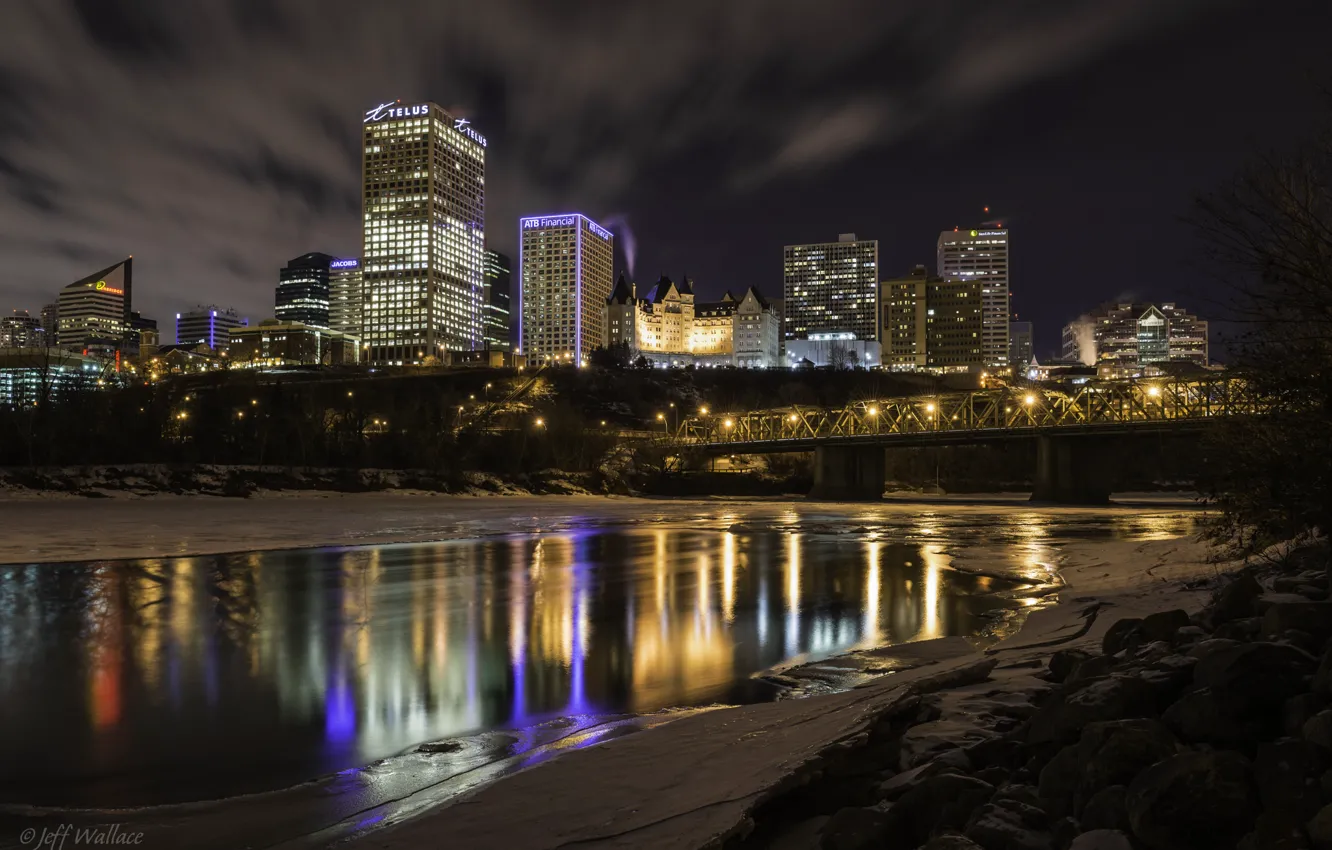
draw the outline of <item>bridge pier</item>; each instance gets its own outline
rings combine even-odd
[[[814,486],[809,497],[816,499],[843,501],[865,501],[882,499],[885,483],[885,449],[881,447],[821,446],[815,448],[814,467]]]
[[[1054,436],[1042,435],[1037,438],[1036,473],[1031,501],[1083,505],[1107,505],[1114,482],[1113,454],[1108,440],[1089,436]]]

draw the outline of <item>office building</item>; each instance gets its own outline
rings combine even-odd
[[[72,283],[62,289],[58,298],[58,321],[57,340],[59,345],[68,349],[107,355],[120,351],[129,328],[130,312],[128,308],[131,273],[131,259],[127,259]]]
[[[520,221],[520,270],[519,339],[522,352],[530,363],[562,362],[581,364],[591,350],[605,345],[607,302],[612,292],[614,243],[613,234],[581,213],[524,217]]]
[[[364,285],[362,342],[372,364],[400,364],[439,362],[447,350],[479,350],[484,346],[485,138],[466,119],[456,118],[432,102],[407,106],[387,102],[365,113],[363,124],[363,239],[362,262]]]
[[[0,318],[0,348],[27,348],[42,347],[44,338],[39,318],[31,316],[28,311],[15,309],[10,315]]]
[[[983,297],[981,284],[978,280],[948,279],[930,275],[925,265],[917,265],[905,276],[884,281],[881,286],[884,311],[882,339],[883,349],[882,362],[885,367],[900,371],[978,371],[983,367],[982,338]]]
[[[1021,321],[1010,321],[1010,335],[1009,358],[1015,374],[1019,374],[1030,365],[1034,355],[1033,340],[1033,327],[1031,322]]]
[[[485,259],[483,300],[484,306],[484,338],[486,351],[512,351],[511,312],[511,263],[508,256],[497,251],[486,250]]]
[[[330,266],[334,258],[328,254],[311,252],[291,260],[279,273],[280,280],[275,293],[275,317],[280,321],[293,321],[316,327],[329,327]]]
[[[232,309],[220,309],[214,305],[200,306],[183,313],[176,313],[176,345],[195,347],[201,344],[216,352],[226,352],[230,343],[230,333],[233,328],[248,326],[248,320],[242,318]]]
[[[358,363],[360,344],[357,338],[334,330],[310,326],[297,322],[285,322],[272,319],[260,322],[256,327],[237,327],[230,330],[230,361],[234,366],[258,368],[289,365],[350,365]]]
[[[1204,367],[1209,363],[1208,323],[1169,302],[1158,303],[1140,302],[1107,304],[1065,326],[1063,330],[1063,355],[1065,360],[1076,360],[1114,377],[1130,377],[1150,365],[1174,362]]]
[[[1010,280],[1009,269],[1009,230],[995,225],[966,230],[954,229],[940,233],[937,246],[938,274],[942,278],[980,282],[983,304],[982,356],[986,367],[997,369],[1007,368],[1009,360]]]
[[[359,258],[333,258],[329,265],[329,329],[359,337],[361,331],[363,298],[362,288],[363,284],[361,262]]]
[[[878,241],[858,240],[855,234],[841,234],[837,242],[785,246],[784,250],[783,331],[788,357],[797,362],[823,356],[819,352],[855,351],[859,366],[878,366],[878,361],[866,362],[860,358],[872,358],[872,350],[877,348],[880,321],[879,308]],[[795,357],[791,356],[792,342],[809,340],[820,344],[802,347]],[[828,345],[833,343],[858,342],[856,346]]]

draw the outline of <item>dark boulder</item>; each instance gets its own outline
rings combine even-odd
[[[919,850],[985,850],[962,835],[954,834],[937,835]]]
[[[1079,777],[1075,799],[1074,812],[1080,814],[1083,803],[1104,788],[1114,785],[1126,785],[1143,770],[1175,754],[1179,749],[1174,735],[1159,720],[1143,718],[1089,724],[1083,731],[1077,747],[1079,770]]]
[[[1102,645],[1102,652],[1106,655],[1114,655],[1126,649],[1132,649],[1145,642],[1142,630],[1143,620],[1139,618],[1126,618],[1117,621],[1108,628],[1103,638]]]
[[[1256,639],[1260,634],[1262,622],[1262,617],[1251,617],[1232,620],[1217,626],[1213,632],[1213,638],[1235,640],[1241,642],[1246,642]]]
[[[1076,649],[1062,649],[1053,653],[1048,662],[1048,678],[1053,681],[1063,683],[1082,663],[1095,656],[1088,651]]]
[[[1237,694],[1229,691],[1215,692],[1209,688],[1201,688],[1186,693],[1162,714],[1162,721],[1183,741],[1229,747],[1250,751],[1261,741],[1270,740],[1280,735],[1282,728],[1280,710],[1255,708],[1253,695]]]
[[[1277,603],[1270,606],[1263,615],[1262,634],[1270,636],[1277,636],[1289,630],[1295,630],[1308,633],[1320,644],[1332,636],[1332,602],[1303,600]]]
[[[993,786],[977,778],[953,773],[943,773],[924,779],[900,798],[893,808],[895,819],[894,827],[910,839],[914,846],[927,840],[932,833],[949,830],[961,830],[976,810],[990,799],[995,790]]]
[[[1186,655],[1200,660],[1208,655],[1228,647],[1237,645],[1241,642],[1235,640],[1213,637],[1199,642],[1189,649]]]
[[[1038,793],[1049,811],[1056,816],[1063,816],[1072,813],[1075,798],[1081,777],[1081,767],[1077,743],[1063,748],[1045,764],[1039,775]]]
[[[837,810],[822,827],[819,847],[823,850],[867,850],[880,847],[890,828],[890,813],[873,808],[848,807]]]
[[[1264,810],[1274,821],[1298,826],[1313,817],[1322,806],[1322,792],[1319,780],[1328,763],[1327,756],[1306,741],[1288,738],[1259,745],[1253,764],[1254,778]]]
[[[1089,831],[1077,836],[1069,846],[1068,850],[1134,850],[1133,844],[1128,834],[1119,830],[1102,830]]]
[[[1181,608],[1152,614],[1143,619],[1141,623],[1141,630],[1147,641],[1170,641],[1174,639],[1178,630],[1190,626],[1189,614]]]
[[[1256,615],[1255,600],[1263,593],[1263,588],[1249,571],[1242,573],[1220,590],[1204,614],[1204,618],[1214,629],[1220,625],[1235,620]]]
[[[1203,850],[1234,846],[1251,829],[1258,814],[1258,801],[1249,761],[1237,753],[1222,751],[1195,751],[1177,754],[1144,770],[1129,784],[1126,803],[1133,834],[1151,850]]]
[[[1120,660],[1112,655],[1096,655],[1085,660],[1074,669],[1066,679],[1066,685],[1071,689],[1090,681],[1104,677],[1121,665]]]
[[[1315,714],[1305,722],[1302,728],[1302,734],[1305,741],[1319,748],[1326,753],[1332,753],[1332,709],[1325,709]]]
[[[1311,718],[1326,707],[1328,702],[1327,697],[1314,693],[1305,693],[1292,696],[1282,706],[1283,734],[1290,737],[1302,737],[1305,723]]]
[[[1103,788],[1094,794],[1084,805],[1080,822],[1084,830],[1102,829],[1126,831],[1130,829],[1126,804],[1127,788],[1122,785],[1114,785]]]
[[[1322,807],[1319,811],[1305,826],[1312,845],[1317,850],[1332,850],[1332,804]]]
[[[1087,724],[1103,721],[1151,716],[1156,710],[1156,695],[1152,687],[1140,679],[1130,676],[1115,674],[1086,683],[1071,692],[1066,690],[1046,701],[1031,719],[1027,739],[1029,744],[1053,743],[1066,743],[1077,737]]]
[[[1044,811],[1014,800],[1005,800],[988,803],[980,809],[965,830],[966,836],[989,850],[1055,850],[1052,837],[1048,831],[1049,817]]]
[[[1312,689],[1314,693],[1325,695],[1332,695],[1332,648],[1323,653],[1312,682]]]
[[[1293,646],[1267,642],[1254,642],[1226,648],[1210,654],[1198,661],[1193,673],[1193,680],[1196,685],[1246,699],[1250,704],[1266,706],[1278,705],[1289,697],[1306,690],[1306,679],[1315,669],[1316,661],[1311,655]]]

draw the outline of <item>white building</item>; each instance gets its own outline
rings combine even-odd
[[[606,345],[606,311],[613,284],[614,239],[612,233],[580,213],[525,217],[520,219],[519,302],[517,309],[520,346],[529,363],[559,362],[581,364],[592,350]]]
[[[359,258],[334,258],[329,265],[329,326],[332,330],[359,337],[363,320],[363,282],[361,262]]]
[[[432,102],[405,106],[391,101],[366,112],[363,121],[363,338],[370,364],[419,364],[430,358],[437,360],[448,350],[480,350],[483,346],[483,291],[486,140],[465,119],[456,118]]]
[[[977,229],[943,231],[938,238],[938,273],[940,277],[965,281],[980,280],[982,300],[982,358],[986,367],[998,369],[1008,367],[1010,342],[1009,325],[1010,315],[1009,233],[1007,229],[995,226]]]
[[[841,234],[837,242],[785,246],[784,251],[784,285],[783,298],[785,346],[789,353],[792,342],[803,340],[877,342],[879,335],[879,261],[877,240],[858,240],[855,234]],[[870,347],[856,346],[859,355],[870,356]],[[825,346],[807,347],[806,354],[825,350]],[[877,366],[877,361],[860,365]]]

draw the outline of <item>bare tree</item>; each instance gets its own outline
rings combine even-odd
[[[1222,512],[1211,533],[1247,552],[1314,527],[1332,531],[1332,133],[1324,133],[1292,154],[1266,154],[1223,189],[1200,200],[1194,222],[1228,284],[1239,333],[1229,342],[1233,364],[1272,408],[1267,416],[1226,424],[1209,447],[1209,495]]]

